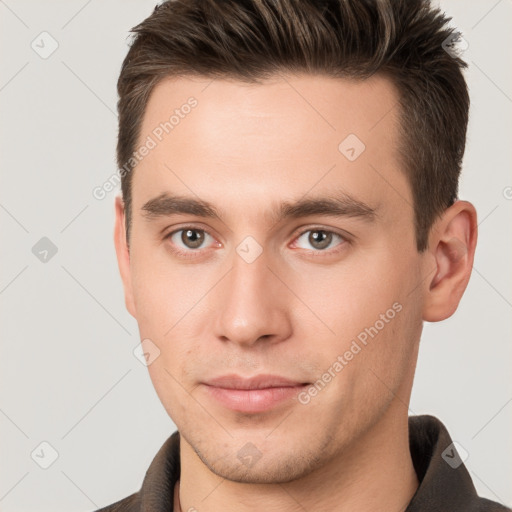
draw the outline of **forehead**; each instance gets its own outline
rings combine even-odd
[[[164,192],[192,193],[214,203],[218,195],[242,202],[248,198],[273,201],[283,197],[296,198],[308,193],[340,189],[371,203],[393,202],[400,196],[409,206],[412,202],[407,181],[400,170],[397,153],[398,135],[398,98],[393,85],[385,77],[375,76],[363,82],[316,75],[277,75],[261,84],[248,84],[236,80],[183,77],[163,79],[152,91],[143,117],[138,146],[145,144],[151,148],[137,166],[133,179],[133,202],[135,207]]]

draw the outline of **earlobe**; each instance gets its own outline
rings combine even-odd
[[[429,249],[435,264],[434,274],[426,280],[425,299],[423,313],[423,320],[431,322],[441,321],[451,316],[456,310],[469,281],[472,269],[477,238],[477,228],[476,211],[473,205],[466,201],[456,201],[451,207],[447,209],[431,231]],[[429,275],[433,272],[431,268]]]
[[[124,289],[126,308],[133,317],[136,318],[135,304],[134,303],[132,285],[130,263],[130,255],[126,238],[124,202],[120,196],[117,196],[115,202],[115,217],[114,240],[118,265]]]

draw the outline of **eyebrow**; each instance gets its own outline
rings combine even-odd
[[[374,222],[378,216],[378,207],[373,207],[357,199],[346,193],[342,192],[335,195],[324,196],[298,200],[294,202],[282,202],[275,205],[268,214],[272,223],[277,223],[287,219],[293,219],[315,215],[358,218],[368,222]],[[187,214],[200,217],[217,219],[222,222],[222,213],[213,205],[207,201],[187,196],[163,193],[157,197],[151,199],[142,206],[142,215],[150,220],[177,214]]]

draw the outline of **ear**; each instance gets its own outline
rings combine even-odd
[[[477,216],[475,207],[470,202],[458,200],[444,212],[431,229],[429,240],[428,257],[424,260],[428,266],[425,270],[430,276],[425,282],[423,316],[423,321],[436,322],[450,317],[456,310],[469,281],[472,269],[477,239]]]
[[[125,214],[124,203],[121,196],[117,196],[115,202],[115,218],[114,241],[116,252],[118,265],[121,276],[123,282],[126,308],[133,317],[136,318],[136,313],[133,295],[130,264],[130,256],[126,238],[125,221]]]

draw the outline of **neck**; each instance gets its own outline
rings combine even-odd
[[[182,436],[180,445],[181,479],[175,490],[175,512],[200,510],[206,512],[230,511],[247,512],[264,510],[268,511],[293,512],[306,510],[348,512],[364,512],[382,510],[393,510],[399,512],[405,510],[418,486],[418,481],[413,465],[409,449],[407,409],[395,399],[381,420],[351,445],[350,449],[335,457],[320,469],[294,481],[282,484],[248,484],[229,481],[214,474],[205,466]]]

